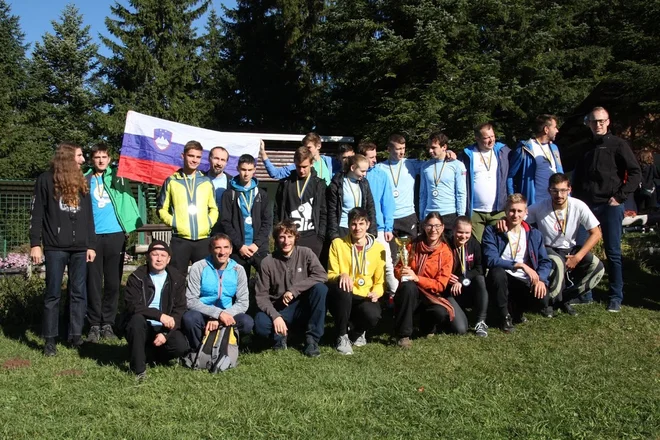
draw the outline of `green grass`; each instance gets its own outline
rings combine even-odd
[[[305,438],[500,439],[518,438],[651,439],[660,438],[660,302],[655,259],[627,251],[632,260],[626,260],[626,302],[620,314],[607,313],[602,303],[580,307],[577,318],[562,315],[550,320],[535,315],[510,336],[492,328],[487,339],[441,335],[416,341],[409,352],[390,345],[386,327],[368,346],[356,349],[352,358],[339,355],[326,343],[319,359],[307,359],[296,349],[275,353],[270,350],[241,354],[239,368],[218,375],[189,371],[177,365],[150,367],[148,381],[138,385],[129,371],[125,343],[84,346],[80,353],[61,346],[56,358],[43,358],[39,339],[32,331],[16,334],[9,330],[0,339],[0,363],[17,358],[29,360],[32,365],[15,369],[0,368],[0,438],[203,438],[212,439],[261,438]],[[330,328],[325,343],[332,337]]]

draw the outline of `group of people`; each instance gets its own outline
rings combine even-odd
[[[290,330],[304,332],[304,355],[317,356],[328,310],[334,318],[337,350],[344,355],[367,343],[367,333],[376,326],[387,303],[394,304],[394,331],[398,347],[410,348],[416,313],[423,336],[444,330],[462,335],[469,330],[466,309],[473,309],[475,334],[488,336],[487,318],[508,333],[525,320],[523,312],[530,309],[552,318],[558,309],[575,316],[574,304],[592,301],[590,292],[604,274],[603,264],[590,251],[602,237],[609,267],[609,311],[618,312],[624,295],[620,243],[624,201],[639,187],[641,169],[627,143],[609,132],[609,113],[598,106],[587,116],[594,142],[573,173],[571,182],[563,172],[559,151],[553,141],[558,131],[557,118],[549,114],[537,117],[533,136],[512,149],[497,141],[491,123],[475,127],[475,142],[458,155],[448,149],[449,138],[441,132],[431,133],[426,144],[431,160],[405,158],[405,137],[393,134],[388,141],[388,159],[378,164],[376,144],[343,145],[336,159],[321,154],[321,138],[313,132],[305,136],[292,165],[278,168],[271,164],[262,141],[260,155],[270,176],[280,180],[273,208],[255,177],[256,159],[248,154],[239,157],[236,177],[224,172],[230,154],[221,146],[209,150],[210,169],[206,174],[198,170],[204,151],[198,141],[187,142],[183,152],[183,167],[164,182],[159,195],[159,217],[173,229],[170,243],[154,240],[148,247],[147,264],[130,275],[125,289],[126,317],[123,321],[131,353],[131,368],[138,377],[144,377],[148,352],[162,359],[172,359],[200,346],[204,334],[223,326],[234,326],[242,336],[253,332],[272,341],[274,349],[286,349]],[[46,356],[56,354],[59,297],[64,265],[68,265],[71,302],[69,342],[80,346],[85,313],[90,325],[87,341],[113,337],[125,234],[140,226],[138,210],[127,186],[108,165],[107,147],[95,146],[91,153],[93,169],[84,177],[79,169],[84,160],[80,147],[60,144],[49,170],[37,179],[30,233],[33,262],[42,262],[41,241],[46,256],[46,288],[43,332]],[[415,180],[419,179],[419,198],[415,204]],[[276,250],[268,249],[271,233]],[[254,267],[254,285],[249,281]]]

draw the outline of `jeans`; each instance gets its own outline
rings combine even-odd
[[[97,234],[96,256],[94,261],[87,264],[87,317],[91,326],[98,326],[108,324],[114,326],[116,318],[120,286],[123,267],[125,236],[123,232],[108,234]]]
[[[86,308],[86,277],[87,273],[86,260],[86,251],[45,251],[46,285],[44,300],[44,313],[42,325],[42,333],[44,338],[54,338],[58,336],[59,331],[59,307],[65,265],[68,267],[68,290],[70,297],[70,306],[69,310],[70,316],[68,334],[69,339],[75,336],[81,336],[83,327]]]
[[[592,211],[601,224],[604,248],[608,264],[609,288],[609,294],[610,300],[620,304],[623,300],[623,273],[621,247],[622,229],[622,221],[624,217],[624,205],[612,206],[605,204],[590,206]]]
[[[193,310],[187,310],[182,317],[182,329],[189,342],[191,349],[195,350],[200,346],[203,339],[203,331],[209,318],[197,311]],[[241,337],[251,333],[253,329],[254,323],[253,319],[249,315],[242,313],[234,315],[233,317],[236,322],[235,327]]]
[[[278,311],[289,329],[294,326],[306,326],[306,336],[313,339],[317,342],[323,337],[326,311],[326,298],[328,290],[327,286],[322,283],[318,283],[307,291],[303,292],[286,307]],[[272,336],[276,341],[283,336],[273,334],[273,321],[266,313],[259,311],[255,318],[255,332],[260,336],[267,338]]]
[[[504,219],[506,215],[504,211],[494,211],[489,213],[487,212],[473,211],[471,219],[473,225],[472,228],[472,235],[481,243],[482,236],[486,226],[491,225],[495,225],[499,220]]]

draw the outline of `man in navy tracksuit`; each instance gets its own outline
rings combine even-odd
[[[543,315],[552,318],[553,312],[547,291],[552,264],[547,255],[542,234],[523,221],[527,213],[526,199],[520,193],[508,196],[505,209],[506,221],[505,231],[499,232],[496,225],[486,226],[482,241],[484,264],[489,270],[487,280],[488,290],[493,297],[492,301],[499,310],[502,320],[501,329],[507,333],[514,331],[514,322],[525,322],[522,310],[532,304],[540,308]]]

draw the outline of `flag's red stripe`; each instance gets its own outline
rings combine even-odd
[[[161,186],[167,177],[168,177],[180,168],[176,166],[124,156],[120,156],[118,171],[118,176],[140,182],[157,185]]]

